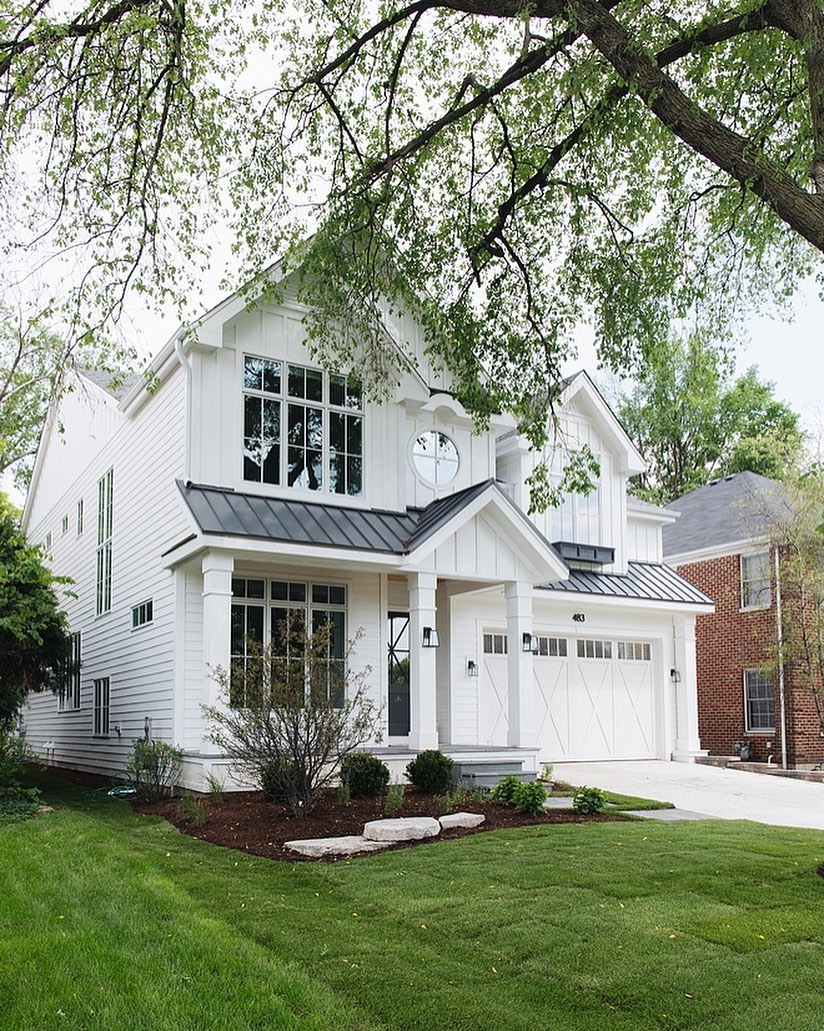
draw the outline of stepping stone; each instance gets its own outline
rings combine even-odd
[[[460,812],[445,815],[439,818],[439,821],[442,829],[461,828],[471,828],[479,826],[486,820],[484,814],[476,814]]]
[[[551,797],[547,798],[544,804],[544,809],[566,810],[570,810],[574,809],[572,797],[559,796],[557,797]]]
[[[430,817],[412,817],[404,818],[387,819],[371,821],[365,824],[363,834],[365,838],[375,841],[390,842],[425,839],[437,836],[440,832],[442,826],[438,820]]]
[[[285,842],[286,847],[308,857],[315,858],[321,858],[334,855],[340,856],[353,855],[361,853],[378,851],[386,847],[390,842],[370,840],[358,835],[351,836],[296,840]]]

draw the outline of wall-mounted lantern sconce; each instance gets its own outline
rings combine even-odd
[[[672,682],[676,684],[681,682],[681,675],[679,670],[675,668],[671,668],[670,673],[670,678]]]
[[[524,632],[522,636],[522,648],[523,652],[530,652],[537,655],[539,648],[538,637],[528,632]]]
[[[422,631],[422,646],[426,648],[437,648],[439,645],[439,638],[437,630],[431,627],[425,626]]]
[[[479,677],[479,672],[478,665],[475,659],[469,658],[468,657],[466,665],[466,675],[469,677]]]

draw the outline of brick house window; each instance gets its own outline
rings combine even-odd
[[[762,609],[770,607],[772,599],[771,593],[770,560],[769,551],[748,555],[742,555],[740,559],[741,601],[741,609]]]
[[[774,684],[772,675],[761,670],[745,670],[744,675],[745,715],[745,728],[747,732],[774,732],[775,724],[775,707]]]

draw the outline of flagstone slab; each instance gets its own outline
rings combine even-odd
[[[421,840],[439,835],[442,826],[437,819],[429,817],[409,817],[407,818],[394,818],[371,821],[364,825],[363,835],[368,839],[376,841],[391,842],[415,840]]]
[[[459,812],[440,816],[439,821],[442,829],[461,828],[473,828],[479,826],[485,822],[485,816],[482,814]]]
[[[344,856],[379,851],[392,843],[387,841],[370,840],[360,835],[349,835],[349,836],[296,840],[285,842],[286,847],[300,854],[313,858],[323,858],[329,856]]]

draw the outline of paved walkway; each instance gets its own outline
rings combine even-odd
[[[672,802],[679,810],[687,810],[692,818],[697,814],[724,819],[746,819],[774,825],[824,829],[824,784],[793,780],[769,775],[695,764],[652,760],[642,761],[555,763],[553,777],[578,786],[595,786],[621,793]]]

